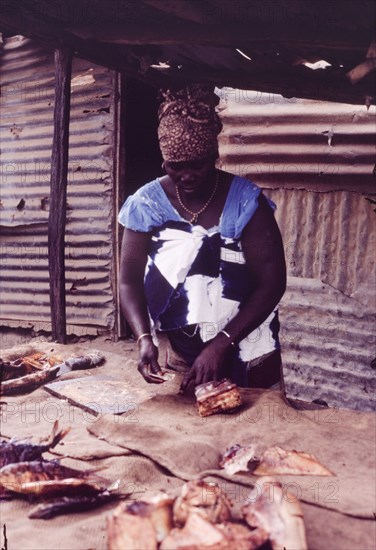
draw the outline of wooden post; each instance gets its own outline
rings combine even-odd
[[[64,47],[55,51],[55,89],[54,130],[52,150],[50,192],[50,207],[48,225],[48,249],[49,267],[52,338],[60,343],[66,343],[66,309],[65,286],[65,235],[66,213],[67,180],[68,164],[69,136],[70,101],[70,91],[72,60],[72,49]]]

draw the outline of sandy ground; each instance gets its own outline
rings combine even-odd
[[[126,351],[128,358],[130,356],[135,359],[137,358],[137,346],[135,340],[131,339],[122,339],[117,342],[112,341],[109,336],[104,336],[90,337],[69,337],[66,344],[81,344],[90,343],[94,349],[121,354]],[[6,328],[0,328],[0,349],[8,349],[14,346],[24,344],[35,344],[39,342],[52,342],[51,336],[40,334],[36,335],[30,331],[22,329],[14,330]]]
[[[83,410],[51,395],[41,387],[28,395],[6,397],[7,406],[1,427],[2,436],[23,438],[31,436],[36,441],[50,434],[55,417],[58,412],[61,427],[71,426],[71,431],[46,458],[61,457],[63,464],[80,469],[91,467],[105,467],[105,477],[112,482],[119,479],[121,492],[130,493],[129,500],[140,499],[151,490],[175,491],[183,482],[181,477],[170,474],[154,457],[148,458],[147,452],[134,452],[121,442],[115,440],[109,431],[106,437],[92,434],[94,425],[101,420],[101,416],[94,417]],[[15,499],[9,502],[2,502],[0,508],[0,548],[10,550],[107,550],[106,521],[117,503],[110,503],[99,509],[75,514],[69,513],[47,521],[29,519],[28,515],[33,504],[24,499]],[[302,503],[306,527],[309,550],[353,550],[360,548],[367,550],[374,548],[374,521],[341,513],[342,508],[346,506],[342,477],[336,477],[333,481],[310,479],[306,482],[310,499]],[[150,393],[177,393],[167,386],[157,387],[143,383],[139,375],[134,376],[132,369],[136,370],[137,346],[135,340],[122,340],[116,343],[107,337],[101,336],[94,338],[76,338],[70,340],[65,353],[82,353],[89,349],[98,349],[107,354],[104,368],[107,374],[121,380],[122,388],[128,382],[136,385],[139,390]],[[15,346],[30,344],[45,346],[49,342],[60,352],[58,345],[54,346],[48,337],[15,331],[2,331],[0,335],[2,348],[6,350]],[[285,444],[300,443],[310,453],[313,426],[325,432],[331,428],[331,423],[314,422],[309,431],[307,444],[301,443],[301,437],[291,439],[291,430],[297,429],[289,416],[283,425],[275,428],[278,434],[287,434]],[[349,444],[351,434],[365,444],[369,438],[365,438],[362,417],[350,412],[344,414],[357,416],[357,423],[350,431],[340,422],[333,425],[333,432],[324,442],[338,439],[341,429],[345,432],[346,448]],[[122,416],[114,424],[115,428],[120,422],[124,432],[122,439],[134,426],[143,428],[142,415],[143,407],[139,406],[128,415]],[[170,423],[184,446],[184,452],[176,452],[176,458],[185,456],[186,443],[190,443],[190,438],[181,437],[182,429],[174,408],[174,415],[170,415],[168,422],[162,423],[161,438]],[[338,491],[338,509],[329,509],[326,498],[331,496],[333,487]],[[98,372],[80,371],[62,375],[67,379],[92,376]],[[268,407],[268,414],[262,417],[270,432],[275,423],[270,424],[270,411],[276,409]],[[246,423],[247,432],[254,433],[257,425]],[[329,452],[332,446],[319,444],[318,450]],[[312,494],[312,488],[320,487],[320,499]],[[369,457],[373,452],[361,450],[362,457]],[[356,450],[353,440],[350,444],[351,457]],[[135,442],[145,442],[146,437],[134,437]],[[336,462],[327,464],[334,471],[338,466]],[[338,451],[341,463],[347,459]],[[287,484],[297,486],[297,480],[291,480]],[[155,426],[160,427],[158,417]],[[262,434],[267,433],[261,425]],[[161,349],[161,364],[164,352]],[[355,471],[354,478],[360,475]],[[366,413],[363,420],[369,417]]]

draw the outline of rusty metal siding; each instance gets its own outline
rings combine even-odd
[[[47,248],[47,232],[49,185],[53,128],[54,82],[53,52],[23,37],[13,37],[4,41],[0,58],[2,94],[1,99],[1,199],[0,222],[2,227],[1,248],[1,319],[3,324],[13,326],[33,326],[37,330],[50,330],[49,283]],[[115,321],[115,295],[112,287],[114,182],[113,168],[114,144],[114,72],[75,58],[73,65],[68,185],[67,194],[66,259],[67,321],[68,333],[82,334],[95,333],[99,330],[113,330]]]
[[[307,188],[325,191],[336,189],[351,190],[362,192],[375,192],[373,171],[375,163],[375,121],[376,107],[359,106],[298,99],[287,99],[277,95],[224,88],[218,91],[221,98],[220,107],[224,128],[220,136],[220,150],[222,163],[228,171],[250,178],[264,186],[290,188]]]
[[[375,206],[368,199],[376,198],[372,172],[375,162],[374,125],[375,107],[367,111],[366,107],[301,100],[289,100],[267,94],[237,90],[222,89],[220,108],[224,127],[220,137],[220,152],[222,165],[231,172],[248,177],[263,187],[265,194],[277,204],[276,217],[283,236],[288,272],[288,286],[280,308],[284,372],[287,396],[308,401],[320,399],[332,406],[343,406],[361,410],[374,408],[375,372],[370,365],[376,354],[375,314],[376,310],[376,259]]]

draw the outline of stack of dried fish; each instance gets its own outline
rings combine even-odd
[[[108,482],[97,475],[98,469],[82,471],[64,466],[57,461],[50,461],[43,459],[42,454],[57,445],[69,431],[69,429],[58,431],[58,424],[55,422],[50,439],[47,443],[39,445],[32,444],[28,441],[13,440],[0,442],[0,497],[9,499],[16,495],[37,498],[48,499],[60,497],[56,500],[44,502],[31,511],[29,517],[47,519],[64,512],[79,511],[97,506],[119,496],[114,492],[116,485],[108,487]]]
[[[219,381],[210,381],[196,386],[195,393],[199,415],[203,417],[218,413],[233,411],[239,408],[242,404],[242,399],[238,387],[228,379],[223,379]]]
[[[306,545],[303,520],[299,502],[289,495],[283,499],[280,484],[271,478],[261,478],[261,493],[251,494],[237,518],[232,511],[232,504],[215,483],[208,483],[202,480],[190,481],[183,486],[181,493],[175,500],[163,495],[147,502],[138,502],[130,505],[120,504],[108,521],[108,550],[137,550],[141,548],[146,550],[254,550],[264,548],[295,550],[306,550]],[[267,488],[271,485],[275,490],[276,498],[268,498]]]
[[[0,395],[9,395],[14,394],[27,393],[48,382],[60,375],[73,370],[93,368],[101,364],[104,360],[103,354],[98,351],[93,351],[89,353],[81,356],[73,355],[65,361],[60,357],[47,354],[40,352],[36,352],[30,355],[18,358],[12,361],[4,361],[0,358]]]

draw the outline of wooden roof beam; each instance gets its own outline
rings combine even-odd
[[[148,5],[164,13],[178,18],[198,23],[204,23],[206,18],[205,4],[201,2],[194,2],[187,0],[179,0],[177,3],[176,0],[143,0],[143,4]]]
[[[93,39],[97,42],[106,42],[110,44],[135,45],[157,45],[196,44],[209,45],[213,47],[230,47],[253,46],[282,44],[283,46],[297,49],[302,48],[310,48],[313,52],[317,48],[324,48],[328,50],[334,50],[366,53],[371,37],[366,32],[350,31],[346,29],[320,29],[319,36],[312,36],[313,32],[312,27],[306,24],[299,27],[274,27],[261,23],[251,32],[248,24],[237,24],[231,23],[220,25],[202,25],[176,20],[173,26],[169,24],[157,24],[150,22],[127,24],[104,21],[100,26],[82,25],[70,29],[71,33],[83,39]]]
[[[360,105],[375,103],[374,85],[364,85],[362,80],[355,86],[348,81],[345,74],[333,75],[329,79],[324,77],[325,70],[311,71],[303,66],[298,73],[292,71],[279,73],[269,68],[266,73],[261,70],[257,71],[225,73],[220,70],[212,70],[208,67],[204,67],[200,70],[195,67],[186,67],[181,70],[171,69],[166,77],[177,82],[182,81],[211,82],[218,87],[227,87],[258,91],[270,94],[279,94],[287,98],[302,98],[323,101],[341,102]]]

